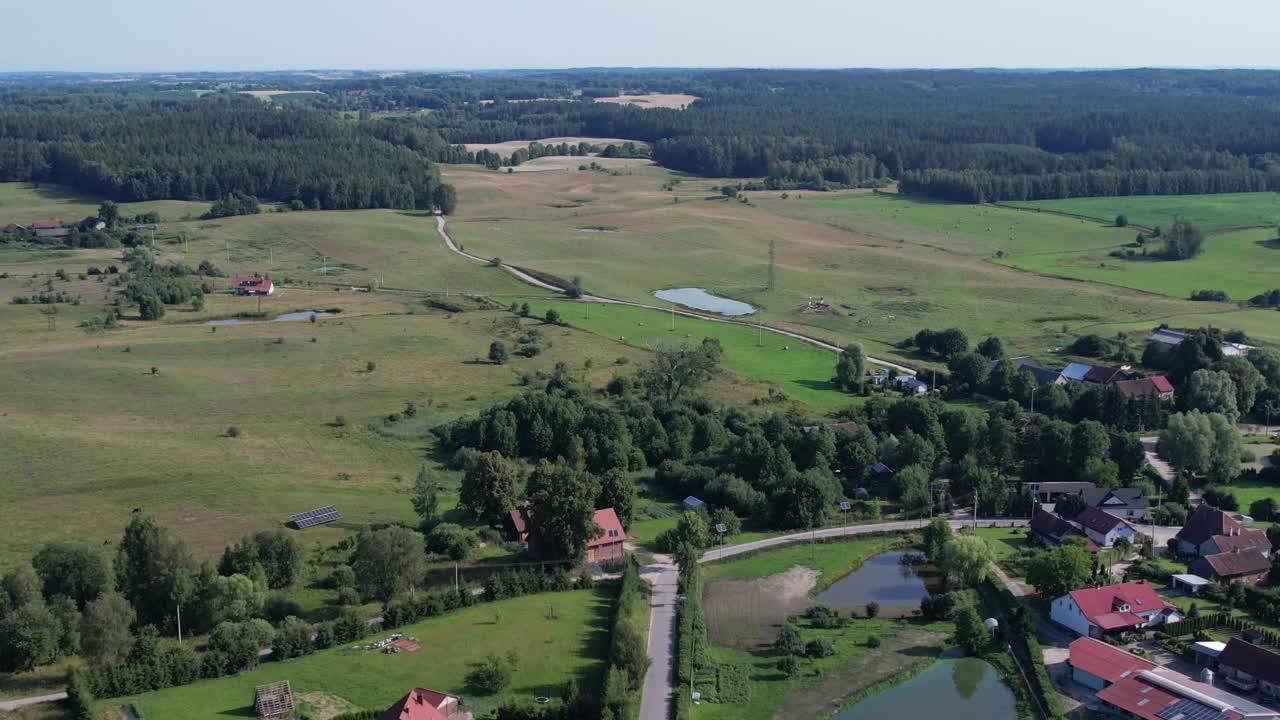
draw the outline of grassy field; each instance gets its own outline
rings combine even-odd
[[[817,593],[862,564],[867,558],[885,551],[902,542],[900,537],[886,536],[862,539],[793,544],[741,557],[715,562],[705,566],[704,575],[708,582],[718,579],[748,580],[762,578],[782,572],[796,566],[811,568],[821,573],[812,592]]]
[[[1028,545],[1025,528],[980,528],[973,530],[966,530],[966,532],[974,532],[985,541],[991,547],[994,558],[997,563],[1008,557],[1020,554]]]
[[[1167,229],[1179,215],[1195,220],[1207,233],[1248,227],[1275,226],[1280,220],[1280,193],[1259,192],[1200,195],[1103,197],[1079,198],[1000,203],[1006,206],[1089,217],[1109,223],[1121,214],[1125,214],[1130,223],[1149,228],[1160,226]]]
[[[609,647],[609,632],[613,603],[612,590],[604,586],[591,590],[539,595],[479,605],[403,628],[399,632],[421,639],[421,652],[386,655],[376,651],[332,649],[283,663],[266,663],[254,672],[118,700],[103,701],[102,706],[134,705],[143,720],[163,720],[174,718],[215,720],[225,717],[252,717],[253,688],[258,685],[288,679],[296,696],[320,691],[361,707],[383,710],[415,686],[435,689],[463,696],[478,716],[505,701],[530,701],[538,695],[557,697],[566,680],[576,679],[583,691],[598,692]],[[514,649],[521,659],[511,687],[498,696],[481,696],[469,691],[463,679],[472,664],[491,654],[504,655]],[[552,607],[557,619],[546,619]]]
[[[0,226],[12,223],[27,226],[33,221],[42,219],[55,218],[68,222],[78,222],[85,217],[95,215],[103,198],[87,195],[63,186],[43,184],[38,186],[30,183],[0,183]],[[196,217],[208,210],[209,203],[172,200],[120,203],[121,216],[129,216],[149,212],[158,212],[163,222],[176,222],[188,217]]]

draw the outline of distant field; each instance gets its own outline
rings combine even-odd
[[[508,155],[520,149],[527,149],[531,142],[536,142],[546,145],[558,145],[562,144],[577,145],[584,142],[593,145],[620,145],[630,142],[638,146],[649,146],[646,142],[616,138],[582,137],[566,137],[544,138],[532,141],[526,140],[509,141],[498,143],[465,143],[466,149],[471,152],[486,150],[504,155]]]
[[[581,166],[595,163],[606,170],[613,171],[620,171],[638,167],[654,165],[654,161],[644,158],[618,158],[567,156],[546,156],[524,162],[517,166],[502,169],[498,172],[505,172],[509,170],[516,173],[550,171],[580,171]]]
[[[102,198],[84,194],[64,186],[43,184],[38,187],[29,183],[0,183],[0,226],[12,223],[27,226],[34,220],[56,218],[68,222],[78,222],[85,217],[96,214]],[[163,222],[176,222],[188,217],[196,217],[208,210],[210,203],[172,200],[162,200],[133,203],[120,203],[121,215],[131,215],[148,212],[158,212]]]
[[[420,640],[423,650],[413,653],[384,654],[377,651],[332,649],[285,662],[265,663],[256,671],[128,698],[100,701],[102,709],[133,705],[143,720],[218,720],[230,716],[252,716],[254,686],[288,679],[296,697],[320,691],[340,698],[358,707],[383,711],[404,694],[418,686],[461,695],[478,718],[503,702],[531,702],[536,695],[558,698],[566,680],[575,679],[584,693],[598,694],[608,652],[613,600],[609,588],[602,586],[598,589],[537,595],[478,605],[397,630]],[[497,696],[483,696],[470,692],[463,679],[472,664],[491,654],[504,656],[509,650],[518,653],[519,665],[510,688]],[[557,618],[549,621],[546,616],[553,608]]]
[[[1001,203],[1008,206],[1091,217],[1110,223],[1120,214],[1126,214],[1130,223],[1150,228],[1160,226],[1167,229],[1177,216],[1185,216],[1195,221],[1207,232],[1262,226],[1274,227],[1280,220],[1280,193],[1260,192],[1177,196],[1138,196],[1081,198]]]
[[[269,99],[276,96],[293,95],[320,95],[325,94],[319,91],[307,90],[243,90],[238,93],[248,95],[262,99]]]
[[[642,95],[622,95],[610,97],[596,97],[594,102],[609,103],[654,108],[683,109],[700,99],[698,96],[683,94],[672,94],[651,93]]]

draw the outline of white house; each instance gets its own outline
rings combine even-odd
[[[1100,638],[1110,633],[1139,630],[1182,619],[1176,608],[1158,595],[1154,587],[1144,580],[1073,591],[1052,601],[1050,618],[1055,622],[1083,636]]]
[[[1100,547],[1112,547],[1120,539],[1126,540],[1132,545],[1135,539],[1135,529],[1122,519],[1107,512],[1094,507],[1089,507],[1078,514],[1074,519],[1077,524],[1081,526],[1088,538]]]

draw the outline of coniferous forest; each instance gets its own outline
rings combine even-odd
[[[584,70],[381,76],[356,73],[337,81],[290,73],[195,78],[190,86],[161,85],[144,77],[106,87],[87,78],[0,77],[0,179],[60,182],[120,200],[167,198],[211,200],[233,192],[318,208],[430,208],[453,203],[432,162],[519,163],[533,154],[502,158],[468,152],[460,145],[565,136],[612,137],[649,142],[654,160],[673,169],[704,176],[745,178],[751,187],[825,189],[899,182],[905,192],[967,202],[1142,194],[1180,194],[1280,190],[1280,126],[1270,120],[1280,108],[1280,73],[1257,71],[1132,70],[1091,72],[694,70],[596,71]],[[645,108],[596,102],[594,98],[648,92],[687,93],[700,98],[683,109]],[[272,103],[233,93],[228,87],[319,90]]]

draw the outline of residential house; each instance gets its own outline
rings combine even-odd
[[[1203,555],[1207,556],[1216,554],[1245,551],[1257,551],[1268,557],[1272,556],[1272,545],[1265,532],[1259,529],[1247,527],[1233,530],[1233,534],[1225,535],[1215,535],[1203,544]]]
[[[1084,534],[1081,528],[1055,514],[1040,509],[1032,518],[1029,524],[1029,533],[1028,542],[1032,544],[1047,548],[1056,547],[1070,537],[1080,537],[1085,543],[1086,549],[1093,553],[1098,551],[1098,546]]]
[[[1078,514],[1073,520],[1080,525],[1089,539],[1101,547],[1112,547],[1117,541],[1124,539],[1132,545],[1135,539],[1135,531],[1133,527],[1122,519],[1103,510],[1091,506]]]
[[[929,388],[928,384],[918,379],[917,377],[908,375],[901,375],[894,378],[893,383],[896,388],[902,391],[914,394],[924,394],[928,392]]]
[[[1259,645],[1237,638],[1231,638],[1218,657],[1218,670],[1226,685],[1248,692],[1256,691],[1264,697],[1274,701],[1280,698],[1280,654]]]
[[[1068,663],[1071,668],[1073,680],[1095,691],[1099,691],[1140,671],[1156,669],[1157,664],[1119,648],[1090,637],[1079,637],[1070,644]]]
[[[1037,502],[1045,504],[1054,504],[1064,495],[1078,495],[1088,490],[1093,490],[1096,486],[1090,482],[1072,482],[1027,482],[1022,486],[1033,495]]]
[[[1119,367],[1103,366],[1093,366],[1087,371],[1082,379],[1086,384],[1109,385],[1121,381],[1129,379],[1129,375],[1127,374],[1128,366]]]
[[[70,232],[71,228],[58,219],[48,219],[46,220],[39,220],[32,223],[31,228],[38,237],[66,237]]]
[[[1112,489],[1091,487],[1082,490],[1081,494],[1089,507],[1096,508],[1126,520],[1141,520],[1147,515],[1149,502],[1142,490],[1138,488],[1118,488]]]
[[[1030,373],[1038,386],[1053,385],[1063,385],[1067,383],[1067,379],[1062,376],[1061,372],[1048,369],[1041,366],[1028,356],[1020,356],[1008,359],[1016,371]],[[999,360],[993,360],[988,363],[988,370],[992,369],[998,364]]]
[[[620,562],[624,556],[624,545],[626,534],[613,507],[594,511],[593,521],[600,530],[600,534],[588,541],[584,558],[585,562],[605,564]],[[533,516],[529,505],[509,511],[507,521],[508,528],[519,541],[528,544],[530,552],[533,556],[538,556],[537,539],[530,532],[530,524]]]
[[[269,296],[273,294],[274,290],[274,284],[269,278],[263,277],[236,277],[233,282],[233,289],[237,295],[258,296]]]
[[[1061,371],[1061,376],[1070,381],[1083,382],[1085,375],[1093,368],[1090,365],[1081,363],[1070,363]]]
[[[1198,556],[1222,552],[1224,548],[1244,547],[1241,543],[1250,542],[1252,547],[1261,547],[1264,542],[1269,553],[1270,544],[1266,539],[1265,533],[1255,528],[1247,527],[1247,517],[1228,513],[1206,503],[1201,503],[1191,514],[1170,544],[1180,556]],[[1251,538],[1239,541],[1225,540],[1221,538]]]
[[[3,227],[3,232],[7,234],[21,233],[26,229],[22,226],[14,223],[9,223]]]
[[[1113,713],[1124,717],[1145,720],[1276,720],[1280,715],[1275,711],[1204,682],[1200,682],[1164,667],[1149,669],[1140,669],[1110,685],[1096,694],[1097,700]]]
[[[1148,582],[1141,580],[1113,585],[1073,591],[1052,601],[1050,617],[1053,621],[1083,636],[1101,638],[1112,633],[1141,630],[1182,619],[1176,607],[1165,601]]]
[[[1118,381],[1114,384],[1126,398],[1147,398],[1154,397],[1162,401],[1172,400],[1174,396],[1174,388],[1167,378],[1162,375]]]
[[[1208,579],[1215,580],[1221,585],[1226,586],[1236,582],[1254,585],[1265,582],[1268,578],[1271,567],[1271,560],[1259,550],[1237,550],[1201,556],[1187,565],[1189,572]]]
[[[460,714],[460,698],[438,691],[420,688],[415,688],[379,716],[379,720],[446,720]]]

